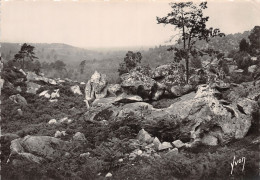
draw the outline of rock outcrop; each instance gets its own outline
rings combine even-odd
[[[90,104],[89,102],[92,102],[96,99],[103,98],[107,96],[107,78],[105,74],[98,73],[96,70],[95,72],[91,77],[91,78],[87,83],[85,89],[85,100]]]
[[[95,109],[97,112],[92,116],[91,120],[102,119],[101,113],[102,115],[106,111],[111,113],[106,113],[106,120],[115,117],[124,117],[131,113],[138,118],[142,117],[144,122],[164,120],[174,122],[175,126],[173,127],[179,136],[173,137],[174,139],[178,139],[184,142],[200,142],[209,145],[216,145],[220,143],[227,143],[234,139],[241,139],[247,134],[252,122],[252,113],[259,107],[256,101],[246,98],[238,100],[232,103],[227,103],[221,99],[221,94],[218,90],[213,88],[208,85],[200,85],[195,95],[186,94],[187,98],[180,98],[180,100],[174,103],[169,108],[157,109],[153,108],[150,104],[143,102],[139,102],[127,104],[120,106],[114,106],[113,103],[107,105],[107,106],[100,109]],[[89,117],[93,111],[89,111]]]

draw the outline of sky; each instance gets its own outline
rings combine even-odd
[[[162,17],[171,11],[169,3],[175,1],[159,0],[85,0],[65,0],[52,1],[50,0],[5,0],[1,2],[1,31],[0,38],[1,42],[30,43],[64,43],[79,47],[94,47],[92,48],[109,47],[150,46],[169,44],[168,40],[175,32],[172,26],[165,26],[161,24],[157,24],[156,16]],[[208,0],[208,7],[205,11],[205,15],[209,16],[208,27],[213,27],[220,28],[225,34],[241,32],[252,29],[256,25],[260,25],[260,0]]]

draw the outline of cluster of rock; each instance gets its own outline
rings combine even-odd
[[[112,84],[108,85],[107,79],[106,75],[96,72],[92,75],[91,79],[87,82],[85,90],[85,99],[88,107],[94,102],[94,100],[112,96],[113,97],[118,96],[124,94],[123,96],[128,95],[129,97],[133,95],[138,96],[144,101],[155,100],[159,100],[165,93],[167,90],[167,93],[173,96],[179,96],[183,94],[187,93],[191,91],[193,87],[192,86],[176,87],[185,83],[183,73],[184,71],[182,66],[174,63],[169,64],[157,67],[154,71],[151,71],[147,74],[143,73],[142,68],[138,67],[132,70],[128,73],[121,75],[121,84]],[[176,92],[177,88],[182,89]]]
[[[140,102],[124,103],[120,105],[115,103],[115,98],[107,98],[96,100],[92,109],[85,113],[86,119],[95,120],[100,120],[103,118],[102,113],[104,110],[111,113],[106,113],[106,119],[120,117],[125,117],[130,113],[137,118],[142,117],[144,122],[164,120],[167,120],[171,122],[175,122],[176,126],[171,128],[178,132],[180,137],[185,137],[185,139],[179,139],[187,141],[187,137],[190,143],[201,143],[207,145],[216,145],[229,142],[234,139],[241,139],[246,135],[253,121],[253,113],[258,111],[259,107],[258,103],[259,99],[259,91],[256,91],[248,97],[241,97],[236,99],[236,101],[228,101],[221,98],[222,94],[218,89],[222,91],[228,90],[228,85],[221,88],[215,84],[214,86],[206,85],[199,85],[196,93],[190,93],[182,96],[178,102],[173,103],[170,107],[161,109],[155,109],[152,105],[145,102]],[[257,86],[255,89],[260,89],[260,82],[256,82]],[[136,101],[139,99],[135,98]]]
[[[128,155],[129,160],[134,160],[137,156],[141,156],[152,157],[156,158],[160,157],[159,152],[166,151],[166,155],[173,155],[178,154],[180,148],[189,147],[189,144],[183,143],[182,141],[178,140],[173,141],[172,143],[168,142],[163,142],[161,143],[159,139],[156,137],[152,137],[148,132],[143,129],[139,131],[139,132],[136,139],[132,139],[130,145],[131,146],[135,148],[135,150]]]
[[[127,156],[132,160],[139,156],[148,156],[159,157],[158,152],[167,150],[171,154],[178,154],[179,149],[192,147],[201,144],[213,146],[230,142],[231,140],[243,138],[247,133],[254,122],[254,112],[259,112],[260,98],[260,81],[238,85],[224,83],[216,74],[206,71],[200,70],[190,78],[190,84],[185,84],[184,67],[179,64],[170,63],[165,65],[160,66],[148,72],[139,67],[132,70],[128,73],[121,75],[121,84],[108,84],[107,76],[96,71],[92,76],[90,80],[86,83],[84,94],[86,104],[89,109],[84,116],[91,121],[99,121],[103,123],[109,123],[109,118],[126,117],[131,113],[135,118],[142,118],[144,123],[157,122],[161,120],[174,122],[172,129],[177,132],[173,142],[161,142],[157,137],[153,137],[143,129],[139,133],[136,139],[131,140],[130,146],[136,147],[134,151]],[[10,158],[13,164],[18,164],[25,160],[31,162],[40,163],[46,160],[53,160],[69,155],[68,151],[71,146],[72,141],[77,141],[81,142],[87,140],[83,133],[77,132],[70,141],[65,141],[58,139],[68,135],[65,131],[56,130],[54,137],[44,136],[27,136],[22,138],[14,136],[10,136],[11,142],[10,150],[11,150]],[[67,81],[72,82],[68,78],[66,81],[58,79],[54,80],[31,72],[26,73],[20,70],[14,68],[10,73],[15,77],[20,77],[9,83],[10,86],[16,82],[25,82],[27,88],[25,92],[36,94],[43,83],[51,85],[58,85]],[[171,97],[179,97],[179,100],[168,107],[160,109],[154,108],[151,104],[147,103],[150,100],[158,100],[164,96]],[[60,95],[59,89],[42,91],[39,96],[49,99],[50,102],[57,102]],[[9,97],[10,100],[21,105],[27,105],[27,100],[18,93]],[[67,117],[58,120],[52,119],[47,123],[50,125],[70,124],[73,120]],[[79,86],[76,84],[70,87],[70,91],[76,95],[83,96]],[[235,94],[244,88],[248,93],[245,97]],[[227,99],[222,98],[224,92],[229,91],[232,90]],[[90,153],[83,153],[80,157],[88,157]],[[16,87],[17,91],[22,91],[21,87]],[[20,108],[17,113],[23,114]],[[1,81],[0,83],[1,87],[5,81]],[[107,174],[109,178],[113,174]]]

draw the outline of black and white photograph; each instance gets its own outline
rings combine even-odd
[[[259,131],[260,111],[260,0],[69,0],[0,0],[0,113],[0,155],[1,159],[0,180],[230,180],[260,180],[260,135]]]

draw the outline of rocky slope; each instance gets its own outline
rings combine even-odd
[[[1,103],[2,130],[1,139],[1,160],[2,166],[1,173],[3,179],[147,179],[200,179],[257,178],[259,174],[258,169],[259,158],[258,153],[260,140],[258,132],[260,96],[260,80],[239,84],[235,84],[227,81],[219,76],[208,71],[203,76],[195,74],[186,86],[181,65],[175,64],[166,64],[148,72],[139,67],[121,77],[121,84],[108,84],[106,75],[95,72],[90,79],[80,83],[69,80],[52,79],[30,72],[24,72],[13,67],[4,68],[1,73]],[[234,167],[234,163],[242,157],[246,158],[243,171],[241,162]]]

